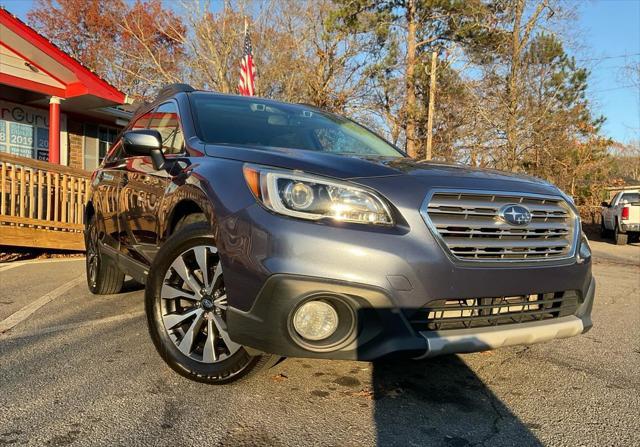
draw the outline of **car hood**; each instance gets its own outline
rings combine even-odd
[[[485,189],[508,190],[547,194],[558,194],[558,188],[536,177],[487,169],[472,168],[467,166],[449,163],[420,161],[402,157],[371,157],[340,155],[304,150],[274,148],[221,146],[223,145],[206,145],[207,155],[269,166],[302,171],[309,173],[341,179],[347,179],[374,187],[382,181],[381,177],[405,177],[409,183],[426,184],[431,187],[441,187],[453,186],[468,189]]]

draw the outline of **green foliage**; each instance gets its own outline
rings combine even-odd
[[[574,58],[568,56],[561,41],[557,36],[546,33],[539,33],[532,40],[524,54],[522,68],[524,84],[521,93],[522,115],[525,119],[521,126],[528,137],[523,139],[528,146],[522,153],[520,163],[522,170],[550,180],[577,198],[579,204],[596,204],[599,197],[599,192],[609,180],[611,161],[607,151],[611,141],[598,135],[604,117],[594,117],[586,94],[589,73],[587,69],[578,66]]]

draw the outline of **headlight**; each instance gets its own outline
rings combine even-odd
[[[299,218],[315,220],[327,218],[348,222],[389,225],[393,223],[389,210],[383,199],[373,192],[345,182],[331,180],[294,171],[280,170],[249,165],[245,165],[243,171],[247,184],[257,198],[268,208],[277,213]]]
[[[580,259],[585,260],[591,257],[592,253],[586,235],[582,232],[580,243],[578,254]]]

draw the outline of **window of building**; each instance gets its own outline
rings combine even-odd
[[[15,155],[48,161],[49,155],[49,145],[48,112],[8,101],[0,100],[0,110],[4,111],[0,120],[0,152],[5,152]],[[66,115],[60,114],[60,149],[62,155],[66,150]]]

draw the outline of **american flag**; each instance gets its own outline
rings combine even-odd
[[[241,63],[241,69],[240,78],[238,86],[238,93],[245,96],[254,96],[255,92],[255,66],[253,62],[252,48],[249,30],[247,21],[245,19],[244,48],[243,57]]]

